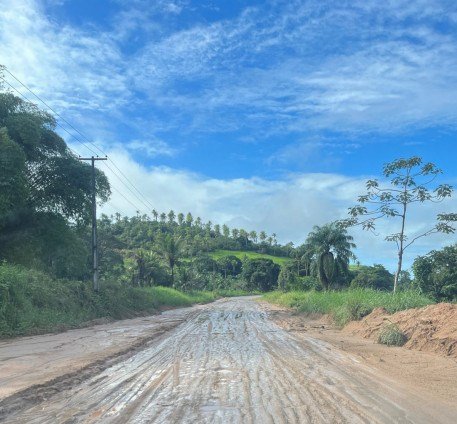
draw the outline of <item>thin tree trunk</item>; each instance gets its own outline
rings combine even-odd
[[[400,244],[398,254],[398,262],[397,271],[395,275],[393,292],[396,293],[399,278],[402,268],[402,262],[404,250],[403,245],[404,247],[404,232],[405,228],[406,212],[407,208],[406,197],[404,200],[403,206],[402,223],[400,235]],[[405,187],[405,197],[406,195],[406,185]]]

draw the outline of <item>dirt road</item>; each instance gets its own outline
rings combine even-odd
[[[440,423],[455,422],[457,410],[448,405],[430,401],[362,363],[355,357],[319,339],[286,331],[271,320],[267,311],[251,298],[233,298],[208,305],[168,314],[167,322],[177,315],[174,325],[169,324],[168,330],[138,345],[132,350],[88,366],[83,370],[39,387],[33,387],[5,398],[0,403],[0,418],[9,423],[223,423]],[[157,325],[151,325],[152,331],[157,331]],[[0,368],[0,384],[4,382]]]

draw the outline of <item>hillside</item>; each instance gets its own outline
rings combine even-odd
[[[245,256],[249,259],[255,259],[259,258],[268,259],[272,260],[275,264],[282,265],[292,260],[287,257],[283,257],[249,251],[237,250],[226,250],[220,249],[209,253],[212,258],[216,260],[224,257],[231,256],[235,256],[242,260]]]

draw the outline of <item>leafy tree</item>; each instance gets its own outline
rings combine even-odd
[[[237,257],[233,255],[228,255],[218,259],[217,264],[220,271],[224,278],[227,278],[228,275],[235,276],[241,273],[242,267],[242,261]]]
[[[372,266],[360,266],[354,271],[352,273],[354,277],[351,282],[351,287],[360,287],[376,289],[383,290],[390,290],[394,281],[394,277],[384,266],[379,264],[376,264]]]
[[[160,215],[160,221],[161,223],[165,223],[167,218],[167,216],[163,211]]]
[[[457,243],[437,251],[433,250],[426,255],[417,257],[413,264],[413,268],[415,280],[414,283],[422,292],[433,297],[438,300],[457,300]]]
[[[229,238],[230,236],[230,229],[225,223],[222,227],[222,230],[224,237]]]
[[[184,221],[184,214],[182,213],[178,213],[177,217],[178,223],[181,227],[183,225]]]
[[[398,159],[385,165],[383,169],[383,176],[390,179],[390,184],[385,185],[377,180],[368,180],[366,184],[367,190],[366,194],[359,196],[357,205],[349,209],[350,218],[339,222],[344,227],[359,225],[364,229],[373,231],[377,220],[384,218],[399,218],[399,231],[386,236],[384,240],[396,243],[397,249],[398,263],[394,281],[394,292],[396,291],[400,274],[402,270],[402,263],[405,250],[420,238],[436,233],[452,233],[456,230],[452,223],[457,221],[457,213],[442,213],[437,215],[436,222],[425,231],[408,235],[406,231],[406,225],[410,210],[414,205],[429,202],[439,202],[451,196],[453,191],[452,187],[447,184],[433,185],[434,181],[442,171],[432,163],[424,163],[420,157],[412,157],[408,159]]]
[[[271,259],[257,258],[252,260],[246,259],[243,263],[243,269],[241,275],[246,282],[249,290],[255,290],[268,291],[277,287],[280,269],[280,265],[275,264]]]
[[[174,286],[174,269],[178,261],[182,255],[182,239],[174,237],[170,234],[164,234],[157,240],[158,242],[157,246],[159,250],[159,252],[165,260],[171,271],[171,285]]]
[[[7,128],[0,128],[0,223],[5,221],[7,215],[13,213],[25,205],[27,195],[26,162],[25,154],[18,144],[9,139]]]
[[[152,211],[152,214],[155,221],[159,220],[158,219],[159,214],[158,213],[154,208]]]
[[[255,231],[250,231],[249,236],[254,243],[257,243],[257,232]]]
[[[87,256],[82,254],[82,243],[75,228],[89,222],[91,215],[91,167],[77,158],[68,148],[64,141],[55,131],[56,122],[52,116],[40,110],[33,104],[26,102],[10,93],[0,93],[0,257],[60,274],[67,274],[71,267],[63,266],[62,261],[72,256],[80,272],[85,266]],[[96,188],[99,201],[103,202],[107,200],[110,194],[109,184],[105,175],[96,169]]]
[[[313,263],[315,272],[324,290],[328,290],[331,284],[343,278],[348,272],[348,267],[349,261],[355,257],[351,249],[356,248],[352,236],[348,235],[346,230],[335,223],[331,223],[323,226],[314,226],[312,231],[308,236],[306,242],[313,251]]]

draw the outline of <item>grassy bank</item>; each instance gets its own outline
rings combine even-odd
[[[327,314],[331,315],[337,325],[342,326],[352,320],[357,320],[369,314],[374,308],[383,307],[390,313],[412,308],[421,307],[434,303],[433,300],[414,291],[405,291],[394,294],[389,292],[384,292],[367,289],[355,289],[355,290],[320,292],[311,291],[309,292],[302,292],[298,291],[290,292],[272,292],[264,295],[262,298],[271,303],[294,308],[303,313],[312,313]]]
[[[217,293],[207,292],[182,293],[174,289],[162,287],[136,288],[123,286],[117,283],[104,283],[99,293],[94,293],[89,282],[71,281],[54,279],[43,273],[15,266],[3,264],[0,268],[0,337],[34,334],[56,331],[79,326],[85,322],[98,318],[106,317],[116,319],[128,318],[157,311],[162,307],[178,307],[189,306],[196,303],[204,303],[213,301],[219,296]]]
[[[257,258],[269,259],[278,264],[281,265],[291,260],[290,258],[270,255],[249,251],[242,251],[220,250],[216,250],[215,252],[211,252],[210,255],[213,259],[219,259],[223,257],[230,256],[235,256],[240,259],[243,259],[245,256],[250,259],[259,259]]]

